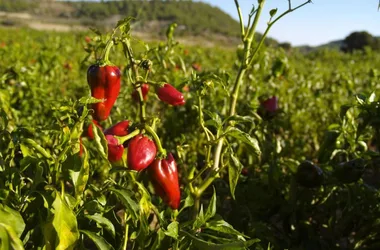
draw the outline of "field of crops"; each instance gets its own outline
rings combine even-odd
[[[263,46],[255,52],[258,44],[252,43],[252,50],[237,48],[207,48],[177,44],[174,25],[168,28],[166,40],[148,44],[129,35],[129,22],[126,18],[113,33],[60,33],[36,31],[25,29],[0,29],[0,173],[0,249],[309,249],[380,249],[380,153],[380,106],[378,100],[380,81],[380,54],[369,50],[347,54],[334,50],[318,50],[304,55],[295,49],[287,50]],[[110,115],[99,114],[104,100],[93,95],[103,93],[93,81],[103,73],[88,73],[88,68],[102,58],[101,63],[115,65],[121,72],[120,92],[106,89],[117,100],[110,108]],[[123,121],[124,127],[112,130],[104,130]],[[107,66],[97,64],[97,69]]]

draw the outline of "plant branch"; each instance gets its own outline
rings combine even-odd
[[[234,0],[235,2],[235,3],[239,17],[239,20],[241,32],[242,39],[244,39],[245,35],[244,21],[243,18],[240,6],[239,5],[238,0]]]
[[[309,0],[301,4],[294,8],[288,10],[282,13],[282,14],[272,21],[268,23],[268,25],[260,41],[252,55],[252,56],[249,61],[248,65],[250,65],[252,64],[254,59],[262,45],[271,27],[279,20],[286,15],[304,6],[309,3],[311,3],[311,0]]]
[[[158,150],[162,155],[162,157],[166,157],[166,151],[162,146],[161,142],[158,136],[154,130],[150,126],[146,125],[144,126],[146,127],[144,127],[148,133],[152,136],[154,140]]]

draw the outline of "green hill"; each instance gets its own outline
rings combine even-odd
[[[141,27],[154,21],[164,25],[172,22],[176,22],[180,25],[179,32],[186,34],[197,35],[211,33],[219,34],[229,36],[238,36],[239,32],[239,26],[237,21],[217,7],[213,7],[203,2],[181,1],[162,1],[158,0],[152,1],[133,1],[129,0],[119,1],[104,1],[98,2],[78,1],[74,2],[62,1],[52,1],[42,0],[38,1],[18,0],[2,0],[0,3],[0,11],[13,12],[21,11],[36,15],[70,20],[74,19],[85,25],[107,26],[111,21],[119,16],[134,16],[139,22]]]

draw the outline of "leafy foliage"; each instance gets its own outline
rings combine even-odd
[[[94,126],[94,140],[82,137],[83,153],[80,157],[80,138],[92,119],[88,105],[98,101],[90,98],[85,74],[87,67],[95,61],[109,36],[96,32],[92,34],[73,33],[69,34],[40,32],[23,29],[11,33],[4,29],[2,38],[0,69],[0,235],[2,248],[27,249],[75,249],[208,249],[270,249],[269,245],[276,249],[377,249],[379,242],[379,181],[380,103],[378,99],[380,54],[370,51],[348,54],[330,50],[320,50],[308,54],[265,47],[258,53],[242,78],[235,114],[228,115],[225,108],[243,58],[241,47],[234,51],[222,48],[208,48],[184,47],[177,43],[170,25],[166,41],[147,44],[133,40],[131,45],[141,71],[150,67],[149,81],[168,82],[184,93],[186,105],[171,108],[160,101],[153,92],[148,93],[145,112],[157,118],[157,131],[165,149],[173,153],[178,161],[182,197],[179,211],[171,210],[156,194],[145,172],[138,173],[127,168],[124,162],[112,164],[107,160],[107,144],[100,128]],[[123,79],[120,97],[113,108],[110,119],[100,124],[105,128],[120,120],[138,120],[139,107],[132,98],[131,71],[122,46],[112,48],[110,60],[121,69]],[[312,187],[296,180],[303,177],[299,168],[306,159],[324,176]],[[264,113],[261,101],[271,96],[279,97],[278,109],[271,113]],[[223,140],[219,168],[214,167],[215,161],[210,157],[217,147],[218,140]],[[335,66],[326,68],[326,61]]]

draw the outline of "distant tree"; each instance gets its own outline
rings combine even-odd
[[[375,37],[372,36],[372,35],[365,31],[360,31],[362,32],[354,32],[345,38],[341,47],[341,50],[345,52],[351,52],[355,50],[364,50],[366,46],[374,50],[378,50],[380,47],[379,39]]]
[[[287,42],[283,42],[285,43],[280,43],[278,46],[282,48],[286,51],[287,51],[291,50],[292,46],[291,47],[291,43]]]

